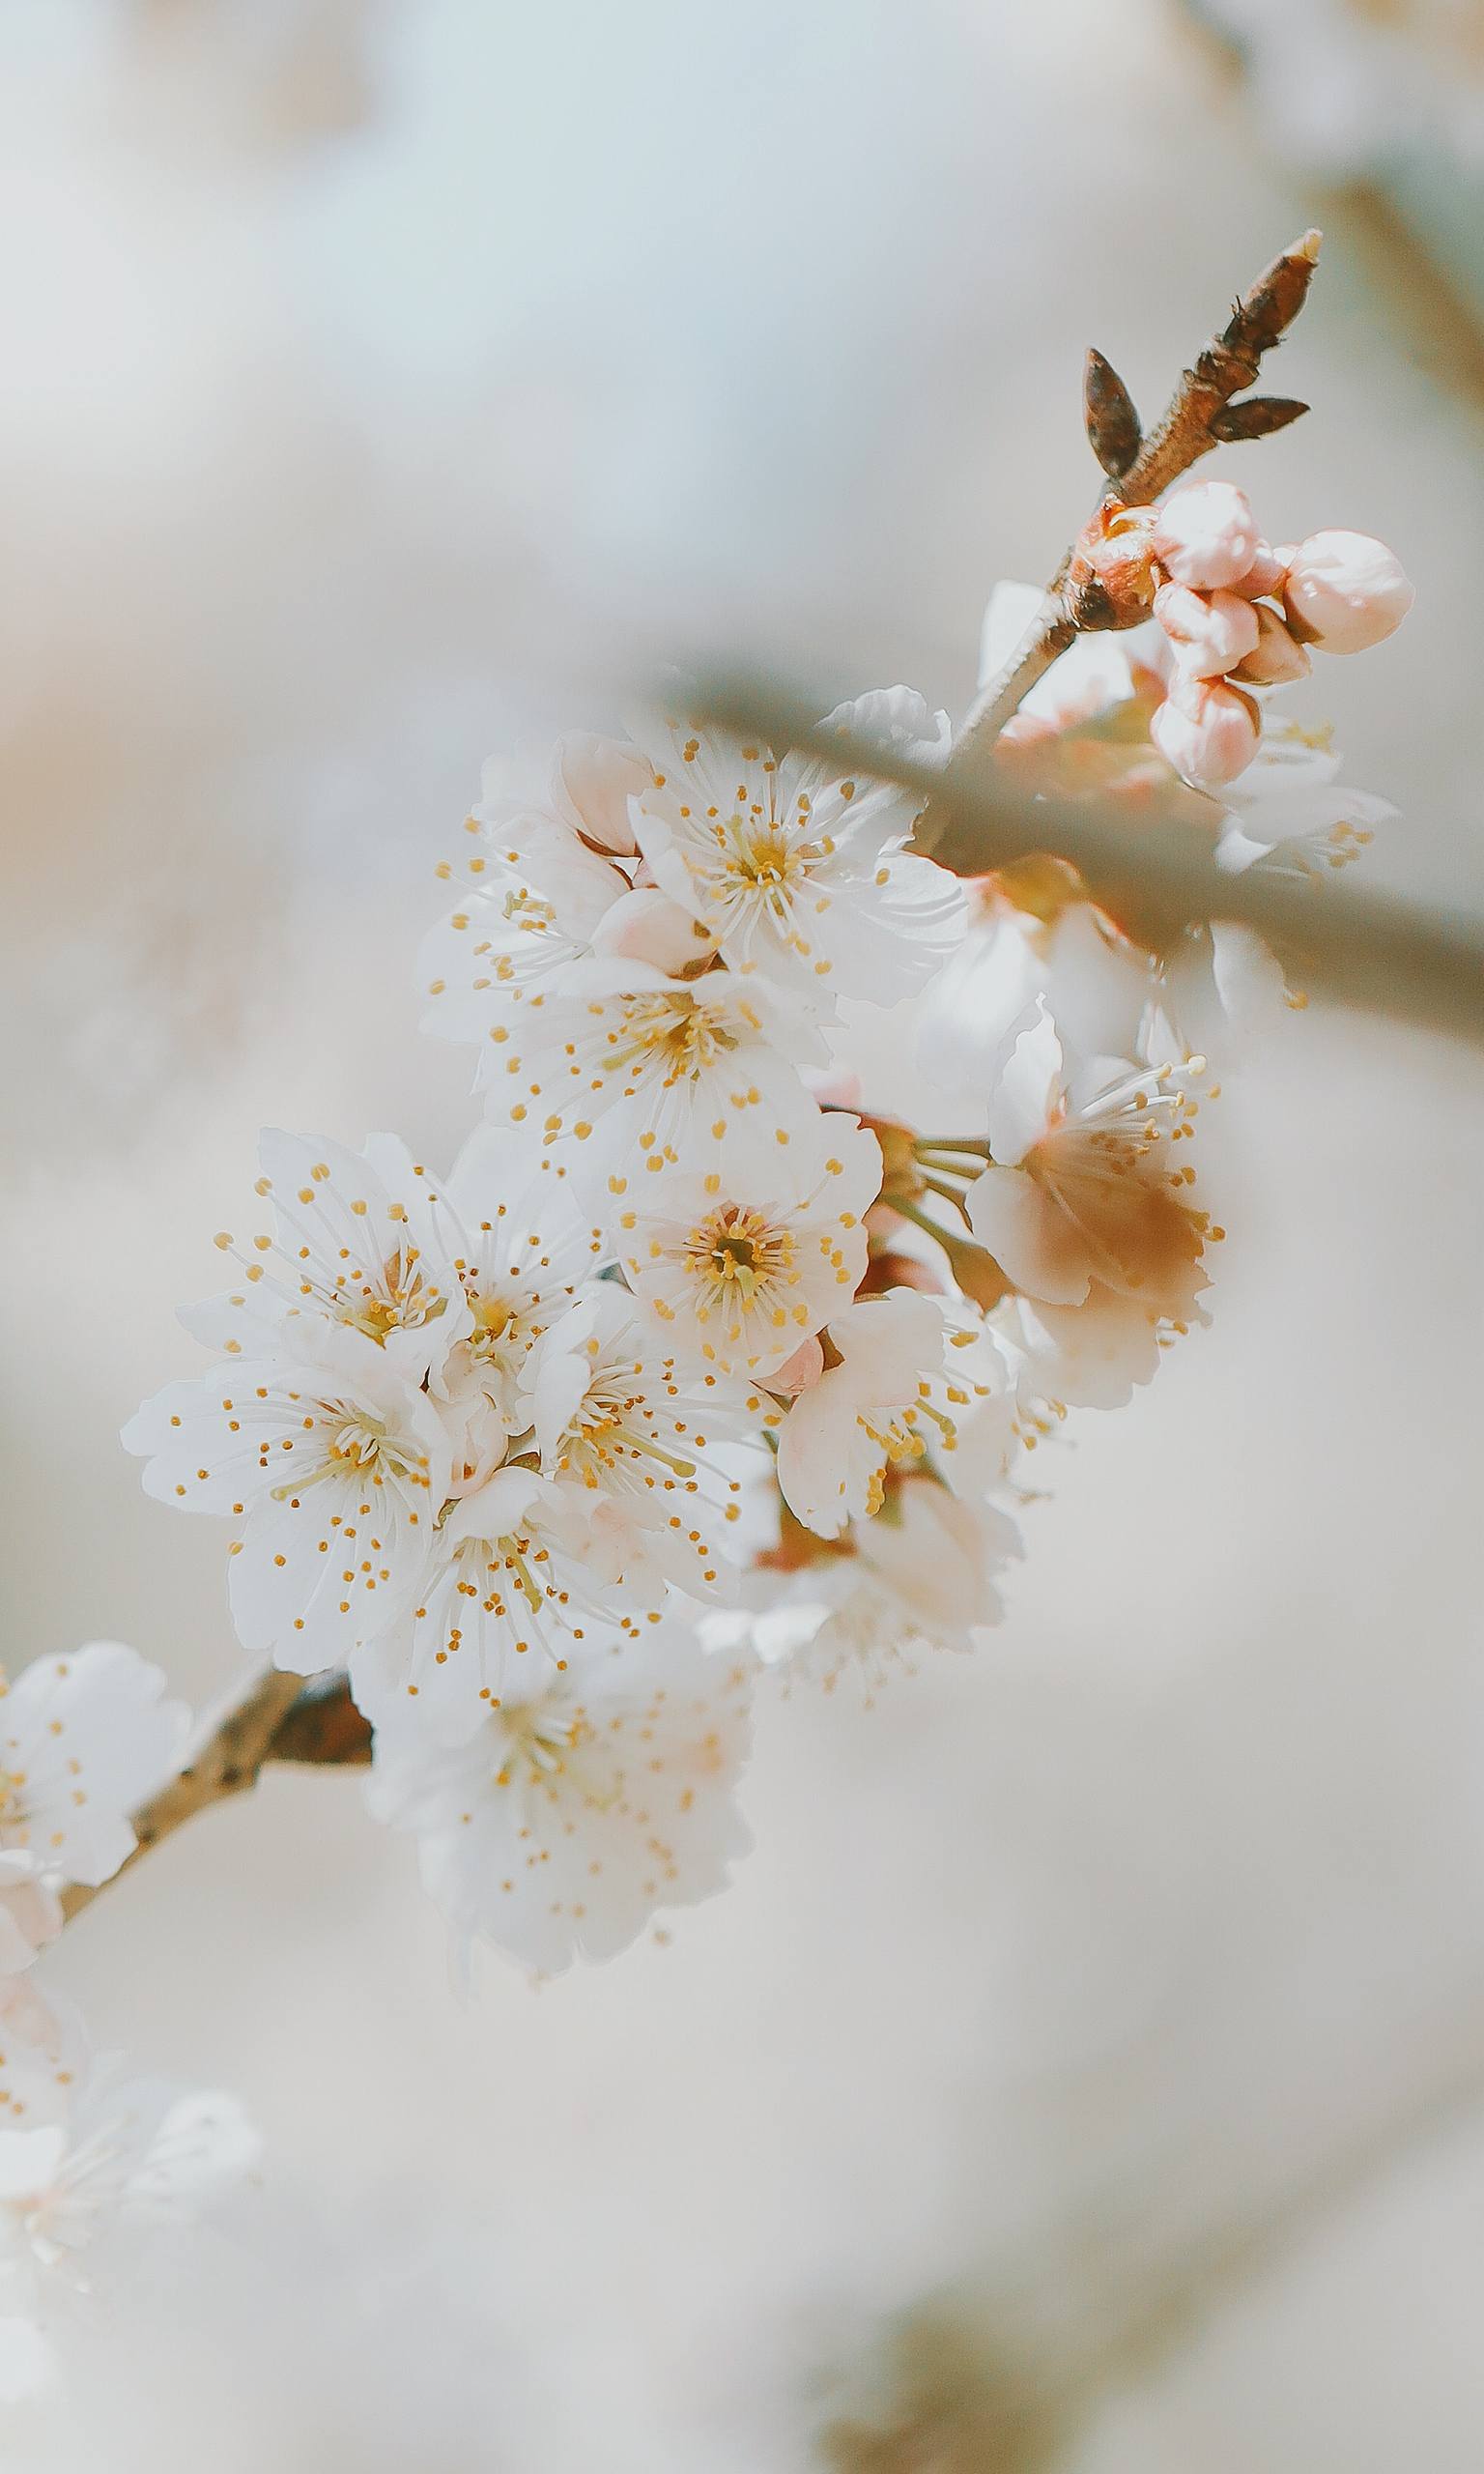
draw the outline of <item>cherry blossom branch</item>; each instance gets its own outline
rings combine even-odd
[[[946,770],[820,726],[788,699],[744,682],[703,698],[700,718],[800,750],[813,749],[858,772],[921,791],[926,804],[915,840],[958,875],[980,875],[1049,841],[1079,870],[1090,894],[1154,952],[1166,951],[1193,919],[1223,918],[1255,926],[1272,944],[1301,953],[1305,976],[1339,1001],[1484,1037],[1484,942],[1465,926],[1380,897],[1347,896],[1314,906],[1307,890],[1272,877],[1217,878],[1211,864],[1212,832],[1201,824],[1167,820],[1130,832],[1077,806],[1030,799],[997,779],[988,761],[998,733],[1035,680],[1082,631],[1122,624],[1095,575],[1080,576],[1069,549],[1036,624],[968,714]],[[1104,505],[1150,502],[1218,443],[1271,433],[1307,409],[1293,399],[1239,396],[1301,308],[1317,257],[1320,235],[1311,231],[1275,260],[1238,302],[1228,323],[1184,373],[1164,414],[1146,439],[1127,389],[1101,354],[1089,353],[1085,391],[1087,431],[1107,477]],[[195,1758],[133,1816],[137,1845],[122,1870],[208,1806],[251,1789],[269,1761],[325,1767],[360,1767],[370,1760],[370,1731],[340,1674],[314,1682],[273,1670],[207,1727]],[[68,1918],[92,1903],[95,1888],[74,1884],[62,1896]]]
[[[956,756],[946,769],[872,740],[821,725],[809,707],[784,690],[755,680],[714,684],[695,701],[696,720],[782,747],[821,754],[836,767],[919,791],[933,804],[939,825],[934,856],[954,873],[969,877],[1006,867],[1031,850],[1052,849],[1077,870],[1091,897],[1150,951],[1166,954],[1189,923],[1216,920],[1250,925],[1280,953],[1294,958],[1304,986],[1347,1006],[1484,1042],[1484,923],[1374,893],[1334,886],[1318,902],[1310,885],[1261,870],[1225,877],[1213,867],[1213,830],[1202,821],[1108,820],[1088,805],[1029,796],[1006,782],[964,775]]]
[[[1263,356],[1276,346],[1302,305],[1318,256],[1321,235],[1310,229],[1272,262],[1238,302],[1228,323],[1184,373],[1164,413],[1147,438],[1126,386],[1100,352],[1088,352],[1083,403],[1088,435],[1107,477],[1102,503],[1140,505],[1152,503],[1199,459],[1221,444],[1269,435],[1298,417],[1308,407],[1296,399],[1255,396],[1238,404],[1232,399],[1256,380]],[[1096,582],[1073,591],[1069,584],[1074,551],[1070,547],[1049,586],[1044,611],[973,704],[956,741],[956,759],[976,770],[986,765],[999,733],[1039,678],[1082,631],[1113,623]],[[917,847],[933,851],[936,822],[928,816],[918,828]]]

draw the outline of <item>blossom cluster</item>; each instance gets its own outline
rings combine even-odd
[[[1253,688],[1291,684],[1309,675],[1309,647],[1343,655],[1368,649],[1391,634],[1412,606],[1413,591],[1392,553],[1370,536],[1330,529],[1275,549],[1260,535],[1245,493],[1225,481],[1204,481],[1177,490],[1161,507],[1106,504],[1083,531],[1070,571],[1074,588],[1095,584],[1120,620],[1149,609],[1171,645],[1171,676],[1150,722],[1153,741],[1178,775],[1193,787],[1213,791],[1241,776],[1257,758],[1264,725]]]
[[[264,1136],[257,1188],[267,1224],[242,1240],[221,1233],[233,1284],[182,1317],[214,1361],[147,1402],[125,1434],[155,1496],[232,1522],[229,1601],[243,1644],[298,1674],[340,1669],[374,1732],[372,1810],[416,1839],[424,1880],[465,1942],[493,1942],[544,1973],[621,1949],[659,1913],[719,1889],[749,1840],[735,1798],[764,1673],[877,1687],[891,1663],[979,1639],[1019,1544],[1027,1462],[1076,1407],[1117,1407],[1205,1312],[1217,1224],[1195,1170],[1196,1121],[1235,1038],[1303,999],[1255,935],[1200,922],[1156,955],[1052,851],[965,883],[912,846],[922,798],[871,774],[861,749],[942,763],[949,721],[902,687],[838,707],[814,742],[849,741],[853,762],[736,742],[677,716],[640,719],[627,736],[569,736],[539,765],[491,764],[420,966],[428,1030],[472,1049],[484,1119],[445,1175],[384,1134],[357,1150],[276,1131]],[[1026,787],[1204,819],[1216,869],[1297,868],[1315,881],[1358,851],[1389,808],[1341,786],[1326,734],[1281,719],[1268,699],[1307,665],[1298,641],[1346,640],[1329,590],[1394,624],[1406,585],[1334,565],[1322,534],[1291,554],[1266,550],[1238,492],[1182,491],[1134,531],[1142,625],[1080,639],[1028,698],[1000,753]],[[1251,760],[1216,799],[1171,760],[1169,712],[1187,686],[1210,690],[1218,653],[1253,689]],[[986,666],[1020,633],[1039,597],[1002,587],[990,607]]]
[[[884,776],[940,767],[952,748],[948,718],[900,687],[838,707],[813,737],[838,758],[740,744],[680,717],[641,719],[626,737],[568,736],[539,767],[491,765],[420,964],[428,1030],[473,1049],[483,1118],[445,1175],[384,1134],[355,1151],[316,1136],[264,1135],[256,1189],[266,1225],[218,1239],[231,1283],[181,1318],[213,1361],[146,1402],[125,1432],[152,1495],[232,1522],[228,1598],[241,1643],[293,1675],[339,1677],[372,1729],[371,1811],[408,1835],[461,1946],[494,1943],[543,1974],[621,1950],[659,1915],[719,1890],[751,1842],[737,1800],[757,1695],[771,1674],[875,1692],[892,1665],[980,1640],[1019,1546],[1028,1462],[1076,1410],[1120,1406],[1206,1310],[1217,1223],[1194,1165],[1197,1121],[1239,1044],[1303,1000],[1290,962],[1240,928],[1198,920],[1156,952],[1036,836],[1019,864],[962,881],[912,844],[923,802]],[[1270,552],[1239,493],[1213,483],[1088,529],[1081,546],[1120,623],[1078,640],[1029,693],[996,754],[1025,792],[1203,823],[1216,873],[1282,869],[1317,890],[1393,811],[1342,784],[1327,732],[1283,717],[1275,698],[1306,672],[1309,643],[1346,651],[1390,632],[1411,596],[1388,553],[1343,534]],[[100,1641],[0,1683],[0,2400],[44,2379],[71,2297],[93,2287],[128,2228],[189,2211],[248,2170],[256,2143],[235,2102],[128,2076],[88,2042],[34,1967],[73,1905],[129,1861],[136,1813],[185,1760],[189,1717],[134,1651]],[[1251,702],[1249,762],[1215,795],[1210,697]],[[1034,590],[1006,585],[990,599],[986,674],[1042,611]],[[1193,761],[1178,717],[1208,736]]]

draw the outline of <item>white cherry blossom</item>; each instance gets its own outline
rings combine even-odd
[[[232,1359],[202,1376],[170,1384],[138,1411],[124,1431],[125,1448],[146,1458],[145,1491],[189,1510],[233,1515],[242,1526],[231,1551],[230,1591],[234,1622],[244,1647],[271,1651],[278,1664],[304,1673],[340,1660],[414,1603],[430,1560],[434,1519],[449,1493],[452,1449],[448,1431],[426,1395],[400,1375],[378,1344],[357,1330],[327,1327],[317,1364]]]
[[[1135,1389],[1149,1382],[1156,1371],[1162,1350],[1171,1343],[1175,1333],[1153,1305],[1094,1282],[1085,1299],[1075,1306],[1058,1306],[1024,1296],[1006,1298],[991,1320],[1016,1367],[1016,1432],[1021,1445],[1031,1451],[1055,1428],[1070,1406],[1108,1410],[1128,1404]],[[1199,1305],[1190,1312],[1192,1322],[1208,1319]]]
[[[1327,730],[1306,731],[1295,722],[1278,723],[1270,718],[1257,759],[1223,793],[1224,827],[1215,861],[1224,872],[1236,875],[1264,862],[1321,878],[1352,863],[1364,852],[1379,827],[1396,820],[1395,806],[1378,795],[1345,786],[1339,779],[1342,760],[1332,747]]]
[[[858,1552],[874,1576],[911,1616],[913,1640],[957,1650],[971,1649],[983,1628],[1003,1619],[1003,1606],[994,1583],[1009,1562],[1023,1553],[1018,1531],[1004,1510],[988,1502],[969,1503],[930,1478],[906,1478],[891,1492],[882,1512],[855,1530]]]
[[[828,1051],[801,1008],[764,981],[717,967],[684,980],[636,961],[596,959],[571,966],[558,990],[537,995],[494,1029],[481,1056],[480,1079],[491,1117],[539,1123],[545,1142],[572,1136],[572,1165],[587,1192],[623,1191],[608,1181],[672,1166],[765,1157],[780,1128],[800,1125],[813,1110],[796,1065],[827,1062]]]
[[[838,774],[822,760],[733,744],[678,722],[642,733],[654,768],[652,783],[634,806],[635,834],[657,884],[707,926],[730,967],[777,979],[826,1012],[843,995],[888,1005],[923,984],[956,940],[962,914],[962,895],[951,875],[904,848],[921,802],[912,792]],[[852,730],[859,711],[873,735],[883,735],[895,702],[908,736],[927,708],[907,690],[897,688],[836,709],[823,727]]]
[[[1206,1278],[1201,1262],[1209,1227],[1207,1217],[1186,1199],[1190,1178],[1173,1147],[1189,1126],[1192,1104],[1184,1078],[1171,1067],[1144,1073],[1102,1063],[1071,1073],[1053,1021],[1042,1007],[1015,1043],[988,1111],[991,1163],[967,1192],[969,1224],[1018,1291],[1048,1304],[1073,1306],[1085,1301],[1095,1281],[1136,1299],[1177,1325],[1189,1316]]]
[[[182,1310],[181,1320],[195,1338],[231,1355],[278,1353],[288,1360],[316,1352],[326,1323],[359,1334],[378,1344],[406,1377],[418,1383],[469,1322],[457,1278],[446,1255],[426,1247],[425,1173],[394,1136],[375,1136],[360,1154],[327,1140],[267,1128],[260,1137],[256,1196],[271,1205],[275,1228],[240,1244],[229,1231],[218,1232],[215,1246],[238,1260],[243,1276],[238,1288]]]
[[[541,1471],[574,1498],[585,1517],[588,1570],[608,1584],[623,1583],[630,1605],[653,1606],[668,1580],[700,1597],[714,1594],[732,1552],[728,1536],[737,1523],[742,1476],[775,1414],[759,1395],[710,1372],[686,1375],[669,1354],[660,1355],[653,1333],[616,1283],[600,1281],[547,1334],[532,1355],[529,1383],[532,1432]]]
[[[845,1112],[817,1110],[798,1131],[780,1129],[773,1155],[749,1175],[677,1173],[648,1182],[616,1213],[615,1231],[622,1266],[636,1293],[681,1357],[699,1360],[719,1372],[766,1376],[853,1296],[867,1266],[866,1217],[881,1187],[881,1152],[876,1138]]]
[[[1238,922],[1214,920],[1189,924],[1172,942],[1159,966],[1156,980],[1156,1001],[1142,1024],[1133,1052],[1150,1059],[1173,1055],[1185,1061],[1230,1053],[1234,1046],[1248,1046],[1279,1022],[1298,1000],[1289,993],[1282,965],[1258,933]]]
[[[925,992],[917,1017],[918,1056],[924,1074],[936,1086],[941,1107],[977,1103],[981,1111],[1036,1003],[1042,999],[1068,1042],[1083,1054],[1137,1055],[1162,989],[1156,958],[1127,939],[1091,902],[1070,898],[1062,886],[1044,917],[1020,906],[1010,883],[990,877],[970,885],[966,930],[959,948]]]
[[[109,2280],[128,2276],[130,2251],[148,2229],[189,2218],[252,2170],[260,2143],[238,2104],[230,2096],[185,2093],[161,2081],[123,2078],[106,2062],[97,2065],[73,2094],[65,2117],[34,2128],[0,2124],[0,2402],[14,2402],[46,2386],[57,2371],[55,2337],[79,2300]]]
[[[848,1307],[831,1318],[827,1333],[832,1362],[796,1398],[781,1428],[778,1444],[778,1483],[785,1500],[800,1521],[822,1538],[837,1537],[849,1519],[868,1519],[882,1509],[888,1468],[909,1469],[928,1453],[922,1410],[930,1392],[929,1376],[942,1372],[946,1328],[942,1311],[930,1298],[903,1289]]]
[[[475,1731],[510,1693],[528,1690],[522,1670],[531,1668],[550,1680],[588,1644],[639,1639],[642,1624],[622,1610],[615,1619],[589,1571],[587,1507],[571,1489],[527,1466],[499,1470],[480,1489],[454,1504],[439,1527],[432,1569],[413,1614],[353,1656],[350,1675],[357,1704],[377,1724],[415,1702],[417,1721],[442,1740],[459,1740]]]
[[[519,1681],[472,1736],[455,1747],[439,1746],[421,1729],[401,1724],[378,1731],[369,1798],[377,1816],[417,1835],[424,1882],[463,1942],[489,1942],[543,1973],[556,1973],[577,1958],[608,1959],[632,1942],[660,1909],[694,1904],[726,1886],[731,1864],[752,1843],[732,1797],[750,1743],[751,1678],[747,1659],[711,1657],[687,1633],[664,1625],[635,1644],[580,1651],[562,1674],[544,1665]]]
[[[753,1605],[703,1619],[702,1634],[718,1654],[737,1645],[749,1645],[763,1662],[829,1689],[849,1676],[872,1695],[896,1665],[910,1667],[919,1654],[934,1650],[967,1651],[1004,1615],[996,1582],[1007,1562],[1021,1552],[1018,1533],[1007,1513],[994,1504],[964,1501],[929,1474],[894,1479],[881,1513],[850,1525],[844,1536],[800,1565],[785,1558],[783,1578],[775,1571],[753,1574]]]
[[[943,1369],[926,1368],[920,1381],[917,1427],[927,1446],[927,1466],[956,1493],[970,1502],[981,1503],[1009,1486],[1022,1443],[1017,1360],[995,1320],[970,1299],[955,1292],[933,1298],[945,1333]]]
[[[31,1854],[51,1882],[100,1885],[117,1872],[135,1848],[131,1810],[178,1769],[190,1722],[186,1704],[164,1698],[164,1673],[120,1643],[98,1641],[67,1654],[35,1659],[0,1690],[0,1849]]]
[[[502,806],[483,819],[467,820],[471,846],[457,866],[450,862],[440,872],[461,883],[457,906],[423,941],[418,974],[428,999],[424,1027],[450,1040],[477,1043],[506,1018],[513,1003],[557,984],[568,965],[592,954],[594,934],[606,912],[630,890],[630,878],[613,862],[590,849],[566,821],[531,809],[509,814]]]
[[[569,1304],[606,1251],[602,1231],[577,1200],[566,1165],[543,1156],[533,1143],[492,1127],[472,1134],[443,1187],[424,1189],[418,1223],[427,1251],[447,1263],[462,1294],[464,1316],[454,1327],[448,1349],[430,1373],[429,1388],[455,1441],[452,1485],[458,1494],[477,1487],[499,1466],[508,1445],[529,1423],[524,1377],[531,1348]]]

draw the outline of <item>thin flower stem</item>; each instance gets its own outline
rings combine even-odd
[[[1037,681],[1073,643],[1080,629],[1058,596],[1048,600],[1045,610],[998,671],[984,684],[968,711],[954,743],[955,762],[975,768],[988,762],[1000,734]],[[916,837],[916,848],[924,847],[921,827]]]
[[[956,1232],[946,1231],[921,1205],[903,1197],[893,1201],[891,1208],[900,1216],[910,1221],[941,1245],[946,1235],[953,1236]],[[944,1194],[944,1198],[956,1203],[957,1197]],[[966,1215],[960,1211],[967,1226]],[[941,1193],[941,1189],[932,1189]]]
[[[984,1156],[946,1155],[920,1148],[915,1155],[917,1166],[929,1177],[946,1175],[973,1182],[987,1164]]]
[[[967,1223],[965,1198],[971,1180],[966,1180],[958,1185],[952,1184],[939,1174],[930,1174],[924,1179],[926,1189],[951,1204]]]

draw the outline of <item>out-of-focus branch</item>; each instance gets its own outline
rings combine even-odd
[[[192,1761],[133,1816],[136,1846],[113,1881],[134,1866],[147,1852],[202,1810],[254,1788],[263,1768],[271,1761],[338,1767],[361,1766],[369,1761],[370,1728],[350,1699],[346,1679],[338,1674],[306,1684],[302,1677],[273,1669],[258,1680],[216,1719],[208,1722]],[[101,1885],[71,1884],[60,1895],[64,1913],[69,1919],[92,1903]]]
[[[1097,350],[1088,354],[1083,403],[1089,438],[1108,478],[1102,500],[1132,506],[1152,503],[1199,459],[1221,444],[1267,435],[1296,419],[1308,408],[1295,398],[1260,397],[1239,404],[1232,399],[1256,381],[1264,354],[1275,347],[1302,305],[1319,253],[1321,235],[1310,229],[1272,262],[1238,302],[1228,323],[1184,373],[1167,408],[1152,432],[1144,437],[1128,391],[1109,362]],[[985,683],[958,734],[955,753],[967,770],[986,769],[997,735],[1039,677],[1080,632],[1111,623],[1096,589],[1078,593],[1069,588],[1073,552],[1070,548],[1049,587],[1045,612],[999,672]],[[929,815],[918,831],[920,848],[935,849],[938,820]]]
[[[1213,832],[1201,823],[1112,820],[1087,804],[1028,797],[1001,781],[966,774],[957,755],[944,769],[847,733],[825,729],[797,699],[767,684],[741,679],[718,683],[692,702],[695,717],[736,734],[828,757],[835,770],[899,784],[930,799],[939,827],[934,856],[963,877],[992,872],[1038,850],[1052,849],[1076,867],[1092,898],[1148,950],[1167,953],[1189,922],[1214,920],[1244,923],[1301,966],[1305,987],[1339,1003],[1484,1042],[1484,923],[1421,908],[1389,896],[1327,886],[1321,899],[1313,887],[1259,869],[1225,877],[1213,866]]]
[[[1476,2119],[1484,2093],[1484,2046],[1477,2020],[1457,2062],[1420,2088],[1405,2089],[1346,2140],[1326,2148],[1285,2187],[1257,2198],[1212,2233],[1179,2236],[1156,2254],[1108,2259],[1105,2225],[1069,2226],[1034,2261],[1021,2258],[1010,2276],[965,2281],[911,2313],[892,2333],[876,2384],[887,2386],[881,2413],[838,2422],[821,2436],[827,2462],[842,2474],[915,2474],[926,2465],[949,2474],[1045,2474],[1069,2458],[1108,2398],[1154,2374],[1191,2333],[1427,2144]],[[1037,2296],[1055,2294],[1057,2313],[1048,2322],[1039,2315]]]
[[[1037,681],[1075,641],[1079,625],[1066,608],[1059,584],[1052,587],[1044,610],[997,672],[985,683],[970,709],[955,741],[956,757],[967,766],[987,771],[996,739]],[[923,818],[918,838],[921,847],[936,854],[939,821],[935,812]]]

